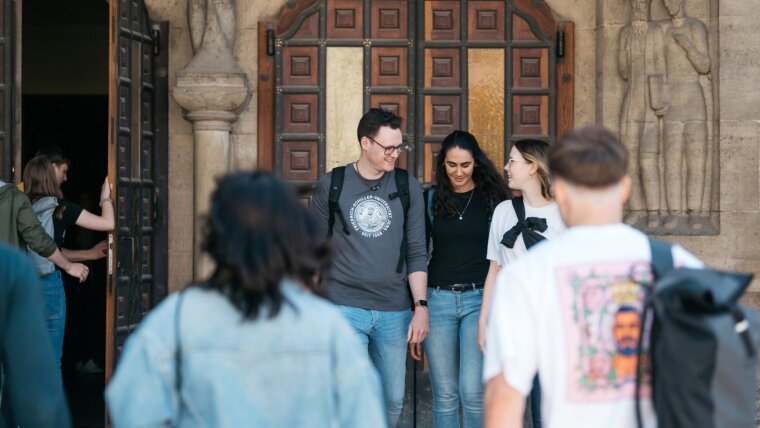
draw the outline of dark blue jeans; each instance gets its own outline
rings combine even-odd
[[[66,315],[66,300],[64,287],[60,271],[56,270],[53,273],[40,277],[40,282],[42,286],[42,292],[45,309],[45,316],[46,326],[52,342],[56,367],[60,368],[64,338]]]

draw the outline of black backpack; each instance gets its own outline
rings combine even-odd
[[[737,302],[751,280],[752,274],[732,273],[706,269],[674,268],[670,244],[650,239],[654,280],[647,290],[643,308],[639,348],[639,358],[645,353],[651,365],[652,401],[657,412],[658,428],[743,428],[755,426],[758,334],[760,330],[760,321],[755,311]],[[644,370],[639,368],[636,378],[636,411],[638,427],[643,428],[640,405],[640,389]],[[651,315],[649,350],[643,351],[644,328],[648,323]]]
[[[350,236],[350,231],[347,226],[347,223],[338,203],[342,189],[345,175],[345,166],[333,167],[331,178],[328,201],[328,209],[329,213],[327,237],[332,237],[336,214],[340,221],[345,234]],[[390,201],[399,197],[404,211],[403,234],[397,266],[396,272],[401,273],[406,260],[407,244],[407,233],[406,229],[407,215],[410,204],[408,174],[406,170],[398,168],[394,168],[394,174],[397,191],[388,195]]]

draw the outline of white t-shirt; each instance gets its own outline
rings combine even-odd
[[[489,236],[487,251],[487,259],[496,261],[501,268],[528,252],[524,242],[522,234],[519,235],[513,248],[509,248],[500,243],[504,234],[518,223],[518,219],[511,200],[507,200],[500,203],[494,211]],[[534,208],[525,203],[525,218],[534,217],[545,219],[548,227],[546,231],[538,232],[549,240],[553,239],[564,231],[565,227],[560,215],[559,208],[555,201],[540,208]]]
[[[640,309],[644,291],[639,282],[651,281],[651,254],[648,240],[643,233],[623,224],[601,226],[581,226],[571,228],[554,240],[541,242],[526,255],[504,267],[498,274],[488,326],[484,371],[485,381],[502,372],[508,384],[525,396],[530,392],[534,376],[539,373],[542,396],[542,412],[545,427],[620,428],[636,428],[634,399],[635,377],[635,358],[638,346]],[[678,266],[702,267],[702,263],[681,247],[673,246],[674,263]],[[651,394],[650,384],[646,381],[642,388],[644,419],[653,427],[654,417],[649,398]]]

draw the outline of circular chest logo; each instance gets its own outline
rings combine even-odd
[[[369,195],[356,200],[352,206],[350,214],[350,221],[354,229],[366,237],[379,237],[391,226],[392,212],[388,203],[384,200],[373,195]]]

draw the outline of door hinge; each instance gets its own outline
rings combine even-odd
[[[151,29],[151,37],[153,41],[153,52],[154,56],[158,56],[160,52],[161,37],[160,26],[157,24],[152,24]]]
[[[565,42],[565,36],[564,27],[560,26],[557,31],[556,54],[558,58],[564,58]]]
[[[267,35],[267,54],[270,56],[274,56],[275,52],[275,33],[273,29],[268,29],[266,33]]]

